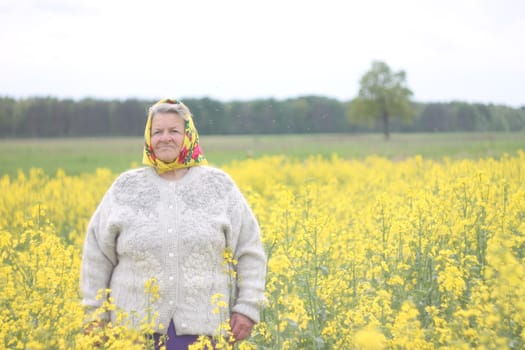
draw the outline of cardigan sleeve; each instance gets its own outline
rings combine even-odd
[[[260,312],[264,305],[265,301],[264,293],[266,273],[266,257],[261,240],[260,229],[257,221],[253,213],[246,200],[235,186],[238,205],[233,219],[232,246],[234,253],[234,257],[237,261],[237,296],[231,311],[240,313],[248,317],[255,322],[260,322]]]
[[[116,241],[118,237],[119,230],[118,225],[112,222],[112,194],[110,188],[95,211],[89,223],[84,243],[81,270],[81,280],[82,304],[86,307],[86,312],[89,318],[94,318],[93,312],[107,299],[105,297],[96,299],[100,290],[109,289],[111,276],[114,268],[118,262],[116,250]],[[109,315],[102,314],[97,317],[107,319]]]

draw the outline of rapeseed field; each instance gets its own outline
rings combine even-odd
[[[524,349],[525,342],[525,152],[512,156],[471,160],[428,160],[418,156],[396,161],[378,157],[355,160],[316,157],[300,160],[277,156],[234,162],[222,167],[237,181],[259,220],[268,259],[267,306],[250,339],[235,346],[240,349]],[[105,191],[118,174],[103,169],[72,177],[59,170],[52,177],[37,168],[26,173],[0,178],[0,349],[151,349],[153,344],[142,336],[150,330],[156,315],[144,320],[142,330],[128,330],[124,314],[120,323],[86,333],[84,312],[80,303],[79,276],[82,245],[88,221]],[[157,296],[153,275],[144,288],[153,299]],[[219,295],[209,301],[222,308]],[[227,342],[220,342],[216,348],[231,348]],[[110,298],[103,308],[114,309]]]

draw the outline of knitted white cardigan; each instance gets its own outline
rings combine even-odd
[[[190,167],[187,174],[179,181],[168,181],[158,176],[153,168],[142,168],[125,172],[115,181],[105,195],[90,221],[84,246],[81,275],[81,288],[83,295],[83,303],[91,312],[104,301],[95,299],[100,289],[110,288],[116,306],[130,316],[133,326],[138,326],[146,314],[148,306],[159,315],[155,326],[156,332],[165,333],[172,318],[178,334],[211,335],[216,334],[220,323],[229,317],[229,312],[238,312],[257,322],[264,299],[264,291],[266,268],[266,257],[261,243],[259,226],[245,199],[232,179],[222,170],[207,166]],[[148,300],[152,297],[145,293],[145,282],[153,277],[157,279],[161,298],[152,304]],[[224,262],[224,250],[230,248],[239,264],[235,267],[238,277],[233,280]],[[213,313],[212,296],[222,293],[224,302],[234,301],[218,313]],[[115,312],[110,317],[115,321]]]

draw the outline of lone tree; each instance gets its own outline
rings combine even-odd
[[[364,74],[360,81],[360,87],[358,96],[350,103],[349,116],[352,120],[359,122],[367,122],[371,124],[378,119],[382,122],[384,135],[386,140],[390,139],[389,120],[392,117],[397,117],[406,122],[412,120],[415,115],[413,106],[410,100],[412,92],[406,85],[406,76],[405,71],[393,72],[386,63],[379,61],[374,61],[370,70]]]

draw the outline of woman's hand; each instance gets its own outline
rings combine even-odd
[[[94,320],[84,326],[84,334],[88,335],[89,334],[93,333],[100,329],[102,329],[105,327],[106,323],[106,321],[100,320]]]
[[[249,318],[241,314],[237,313],[232,313],[230,323],[231,330],[236,341],[242,340],[248,337],[252,330],[255,323]]]

